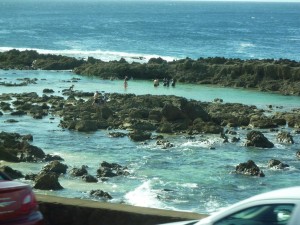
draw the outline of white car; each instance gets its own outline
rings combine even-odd
[[[194,221],[186,221],[164,224],[165,225],[300,225],[300,186],[298,187],[293,187],[281,189],[257,195],[232,205],[203,219]]]

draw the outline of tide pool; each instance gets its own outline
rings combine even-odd
[[[223,139],[218,135],[196,135],[192,138],[184,134],[180,135],[164,135],[165,139],[170,141],[175,146],[166,150],[157,145],[155,140],[150,140],[144,143],[132,142],[128,137],[120,138],[109,138],[109,130],[100,130],[96,132],[82,133],[63,129],[58,126],[60,118],[50,115],[41,119],[33,119],[29,116],[15,117],[6,112],[0,118],[1,131],[14,132],[33,135],[33,144],[43,149],[46,154],[57,154],[64,158],[64,164],[68,165],[69,169],[86,165],[90,174],[95,176],[101,161],[114,162],[128,167],[130,175],[125,177],[118,177],[92,184],[83,182],[80,178],[74,178],[68,174],[60,176],[59,181],[64,188],[60,191],[47,191],[35,190],[37,193],[75,198],[85,198],[103,201],[89,195],[89,191],[99,189],[107,192],[113,197],[112,202],[151,207],[205,213],[210,213],[249,196],[278,188],[295,185],[299,185],[300,163],[294,154],[300,149],[300,139],[299,134],[293,133],[295,144],[281,144],[276,141],[276,132],[265,131],[265,136],[276,145],[273,149],[244,148],[247,130],[239,128],[234,129],[241,141],[236,143],[223,143]],[[128,87],[124,88],[122,80],[102,80],[95,77],[78,76],[68,71],[10,71],[0,71],[0,82],[20,83],[24,78],[35,79],[37,83],[19,87],[0,87],[1,93],[12,93],[37,92],[40,96],[45,88],[54,90],[53,95],[62,95],[62,90],[68,88],[73,84],[76,91],[93,92],[97,90],[109,93],[115,92],[126,94],[132,93],[136,94],[175,95],[202,101],[212,101],[216,98],[224,99],[224,103],[231,102],[255,105],[262,109],[267,109],[269,105],[273,105],[276,110],[289,110],[300,107],[300,98],[296,96],[285,96],[248,90],[178,83],[175,88],[159,86],[155,88],[152,81],[129,80]],[[244,176],[233,173],[236,165],[249,159],[253,160],[265,173],[267,177],[261,178]],[[8,165],[24,174],[39,172],[46,163],[9,163],[1,161],[1,165]],[[267,164],[273,157],[291,166],[287,169],[283,170],[268,169]],[[18,123],[5,123],[9,119],[16,119]]]

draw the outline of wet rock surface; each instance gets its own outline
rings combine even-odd
[[[63,188],[59,182],[58,180],[59,176],[57,173],[53,172],[41,172],[35,177],[34,181],[35,183],[33,187],[37,189],[46,190],[59,190],[63,189]]]
[[[236,173],[246,175],[262,177],[265,177],[265,175],[261,169],[256,165],[254,161],[250,160],[248,160],[248,161],[244,163],[240,163],[240,164],[236,166]]]
[[[81,132],[93,132],[103,129],[111,130],[108,135],[114,138],[122,138],[127,136],[133,141],[143,143],[152,140],[156,140],[156,145],[163,150],[173,148],[174,144],[163,138],[163,134],[172,135],[184,135],[188,136],[206,134],[218,134],[224,139],[224,143],[234,143],[245,142],[245,146],[257,148],[271,148],[275,145],[258,129],[270,129],[269,132],[277,133],[277,143],[294,144],[292,134],[297,136],[300,123],[299,109],[295,109],[290,112],[272,112],[272,106],[268,114],[254,106],[249,106],[237,103],[223,103],[222,101],[204,102],[173,96],[159,96],[110,93],[105,95],[106,101],[99,105],[93,105],[92,94],[71,89],[64,91],[64,97],[44,94],[40,96],[35,93],[1,94],[0,98],[3,106],[12,106],[5,108],[11,113],[15,112],[16,118],[26,114],[37,120],[50,115],[61,119],[59,124],[60,128]],[[39,174],[27,174],[25,179],[34,180],[36,188],[47,190],[64,188],[59,184],[59,176],[68,172],[73,176],[78,176],[85,182],[99,182],[118,176],[126,176],[130,175],[126,167],[115,163],[102,162],[98,169],[89,174],[88,167],[72,168],[71,162],[62,163],[63,159],[59,156],[46,154],[42,149],[31,144],[35,138],[30,134],[24,134],[0,132],[0,159],[11,162],[39,162],[48,163]],[[247,165],[242,164],[237,169],[238,173],[256,176],[264,176],[263,172],[249,160]],[[245,137],[239,137],[234,129],[239,128],[250,130]],[[270,163],[269,168],[286,168],[284,164],[278,164]],[[283,131],[282,127],[288,127],[292,132]]]
[[[265,148],[273,148],[274,146],[274,144],[267,139],[262,133],[263,132],[257,131],[250,131],[247,135],[247,141],[245,145],[248,146],[258,147]]]

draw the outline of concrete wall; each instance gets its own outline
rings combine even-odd
[[[167,210],[163,210],[141,207],[136,207],[123,204],[106,203],[88,200],[74,199],[69,199],[60,197],[41,195],[37,195],[37,199],[39,203],[41,212],[42,212],[48,225],[152,225],[162,223],[203,218],[206,215],[201,215],[194,213],[190,213]]]

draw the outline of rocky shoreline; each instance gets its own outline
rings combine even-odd
[[[100,93],[101,104],[93,104],[93,97],[94,93],[78,91],[72,87],[61,91],[63,96],[59,96],[50,88],[44,89],[41,97],[36,92],[0,94],[0,115],[9,114],[16,117],[4,122],[13,124],[18,122],[18,118],[23,115],[29,115],[34,120],[43,118],[47,116],[60,118],[59,126],[63,129],[72,130],[79,132],[93,132],[99,130],[109,130],[110,137],[115,138],[129,137],[131,141],[145,143],[151,140],[155,140],[157,145],[164,149],[172,148],[173,144],[166,139],[163,135],[184,135],[192,139],[194,135],[208,134],[217,134],[223,139],[224,143],[233,143],[242,141],[235,130],[242,129],[247,132],[245,146],[256,148],[273,148],[274,144],[265,137],[263,132],[270,132],[275,133],[277,143],[294,144],[293,136],[300,136],[300,107],[286,112],[270,105],[267,110],[260,109],[255,106],[249,106],[237,103],[223,103],[222,99],[216,99],[212,102],[203,102],[175,96],[164,96],[106,93]],[[151,59],[148,64],[127,63],[123,60],[106,63],[95,59],[81,60],[63,56],[41,55],[33,51],[20,52],[16,50],[0,53],[0,69],[50,69],[61,70],[70,69],[79,74],[92,75],[104,78],[123,79],[124,75],[134,74],[135,78],[144,79],[149,79],[166,77],[176,79],[181,82],[206,83],[228,86],[235,86],[247,88],[255,88],[266,91],[273,91],[288,94],[299,95],[300,63],[286,60],[276,61],[261,60],[245,61],[221,58],[192,60],[188,59],[171,62],[167,62],[161,59]],[[34,181],[34,188],[44,190],[58,190],[63,188],[59,182],[60,175],[68,173],[74,177],[79,177],[86,182],[96,182],[108,179],[115,176],[129,176],[128,168],[113,162],[102,162],[95,173],[89,174],[86,164],[70,170],[61,157],[47,154],[40,148],[31,144],[34,137],[30,134],[7,133],[2,131],[0,135],[0,159],[9,162],[42,162],[46,164],[38,174],[25,174],[6,166],[1,166],[0,170],[7,172],[13,179],[23,178]],[[264,177],[264,173],[251,159],[236,166],[236,174]],[[278,169],[283,169],[289,166],[277,159],[269,158],[268,167]],[[91,190],[90,195],[107,200],[113,198],[110,194],[101,190]],[[27,78],[21,81],[20,86],[37,81]],[[145,71],[142,76],[139,72],[131,73],[134,68]],[[236,67],[240,68],[240,74],[235,74],[231,69]],[[265,84],[279,86],[272,89],[266,88]],[[245,85],[236,85],[239,79],[244,80]],[[252,83],[253,73],[256,74],[256,84]],[[295,154],[294,158],[300,158],[300,149]],[[286,75],[279,79],[279,70]],[[283,92],[285,85],[292,87]],[[1,81],[0,85],[12,85]],[[249,72],[246,76],[245,67]],[[268,74],[269,69],[274,72]],[[230,71],[223,68],[231,68]],[[220,74],[219,70],[225,71]],[[173,73],[175,67],[177,72]],[[211,78],[209,74],[214,74]]]
[[[247,131],[245,146],[257,148],[273,148],[274,144],[265,137],[261,130],[276,133],[276,139],[278,143],[294,144],[293,136],[300,135],[300,108],[287,112],[279,112],[271,106],[266,110],[259,109],[255,106],[249,106],[237,103],[223,103],[221,99],[217,99],[213,102],[202,102],[174,96],[160,96],[108,93],[100,93],[100,98],[107,99],[100,104],[93,104],[93,93],[68,89],[62,90],[64,97],[53,95],[52,89],[45,89],[41,97],[36,92],[16,94],[0,94],[0,114],[9,113],[17,117],[24,115],[30,115],[34,119],[40,119],[46,116],[61,117],[59,126],[65,129],[81,132],[90,132],[102,129],[109,130],[109,135],[113,138],[121,138],[127,135],[133,142],[146,142],[150,140],[156,140],[156,144],[163,149],[172,148],[173,144],[164,138],[164,134],[185,135],[191,138],[195,135],[206,134],[219,134],[224,142],[241,142],[240,138],[236,134],[235,129],[239,128]],[[0,169],[8,173],[14,178],[23,178],[33,180],[35,188],[45,190],[58,190],[63,188],[59,182],[59,175],[69,173],[75,177],[80,177],[86,182],[96,182],[116,176],[125,176],[129,174],[126,167],[114,163],[102,162],[94,176],[88,173],[85,164],[80,168],[69,170],[63,159],[58,156],[45,154],[43,150],[36,146],[31,145],[33,138],[31,134],[21,135],[23,134],[0,132],[0,159],[9,162],[43,162],[47,163],[38,174],[22,174],[18,171],[2,166]],[[265,173],[250,159],[248,162],[241,162],[236,168],[236,173],[240,174],[263,177]],[[270,158],[269,167],[281,169],[289,166],[276,159]],[[110,194],[99,190],[92,190],[90,194],[105,199],[111,199]],[[11,120],[6,123],[17,123],[17,120]],[[299,156],[300,152],[296,152],[295,157]],[[288,133],[287,128],[292,131]]]
[[[0,52],[0,69],[9,69],[30,70],[34,69],[49,70],[71,70],[77,74],[99,77],[103,79],[123,79],[127,76],[136,79],[152,80],[156,79],[163,80],[164,78],[173,79],[183,83],[204,84],[216,85],[226,87],[249,88],[267,92],[274,92],[286,95],[291,95],[300,96],[300,62],[286,59],[253,59],[249,60],[233,59],[227,59],[222,57],[206,58],[201,58],[194,60],[189,58],[168,62],[160,58],[152,58],[146,63],[136,63],[138,62],[129,63],[123,59],[116,61],[105,62],[91,57],[84,59],[77,59],[73,57],[62,56],[60,55],[40,54],[35,51],[29,50],[23,51],[12,50],[5,52]]]

